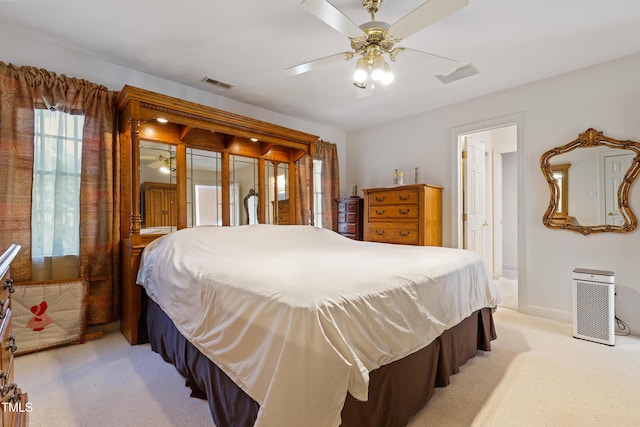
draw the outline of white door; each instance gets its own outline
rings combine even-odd
[[[605,191],[605,220],[606,225],[614,225],[619,226],[624,225],[624,220],[620,213],[618,202],[618,190],[620,185],[634,158],[634,154],[628,154],[624,155],[610,155],[604,157],[605,181],[604,179]]]
[[[474,141],[473,138],[465,137],[465,148],[466,152],[465,173],[464,210],[464,216],[465,220],[464,227],[464,247],[477,253],[486,259],[485,230],[486,225],[485,180],[485,144],[481,141]]]

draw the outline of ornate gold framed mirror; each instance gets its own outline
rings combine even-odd
[[[622,141],[604,136],[603,132],[590,128],[568,144],[548,150],[541,157],[541,170],[547,181],[550,191],[550,200],[549,205],[543,217],[543,224],[549,228],[572,230],[586,235],[598,232],[632,232],[637,226],[637,220],[629,204],[629,190],[640,171],[640,143],[630,140]]]

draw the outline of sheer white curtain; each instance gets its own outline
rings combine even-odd
[[[79,207],[82,148],[82,132],[84,121],[84,116],[66,114],[62,111],[35,110],[34,129],[35,133],[34,144],[34,159],[32,197],[32,280],[47,280],[79,277],[79,249],[80,211]]]

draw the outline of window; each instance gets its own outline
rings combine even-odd
[[[313,160],[313,191],[314,221],[314,225],[317,227],[322,228],[322,217],[323,213],[322,204],[322,160]]]
[[[35,113],[34,128],[34,157],[32,199],[32,257],[38,259],[71,255],[79,255],[79,235],[80,215],[79,202],[81,171],[82,135],[84,116],[70,115],[62,112],[37,109]]]

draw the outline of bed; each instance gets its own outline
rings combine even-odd
[[[328,230],[302,225],[280,226],[263,224],[234,227],[203,227],[182,229],[152,241],[144,249],[137,280],[147,293],[147,328],[152,347],[184,375],[195,396],[206,397],[217,426],[270,426],[405,425],[433,393],[433,387],[446,385],[453,373],[479,350],[490,350],[490,341],[496,338],[490,310],[499,303],[499,291],[488,278],[482,260],[473,252],[449,248],[407,246],[354,241]]]

